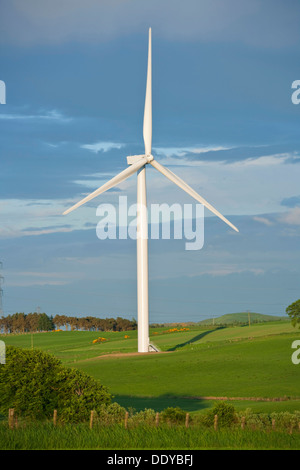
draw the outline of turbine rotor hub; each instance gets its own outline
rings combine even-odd
[[[147,163],[149,163],[154,160],[154,157],[150,154],[148,154],[146,155]]]

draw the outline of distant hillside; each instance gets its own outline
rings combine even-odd
[[[211,318],[198,322],[199,325],[218,325],[223,324],[221,325],[244,324],[248,324],[250,318],[250,323],[259,323],[271,321],[289,321],[289,317],[285,316],[279,316],[267,315],[258,313],[250,312],[249,315],[247,311],[238,313],[225,314],[219,317],[213,319]]]

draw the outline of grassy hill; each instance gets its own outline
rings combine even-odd
[[[198,323],[200,325],[226,325],[243,324],[254,323],[281,321],[290,321],[288,316],[279,316],[269,315],[251,312],[241,312],[239,313],[235,313],[225,314],[219,317],[213,319],[209,319],[203,320]]]

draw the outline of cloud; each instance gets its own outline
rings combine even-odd
[[[16,228],[9,227],[7,228],[0,228],[0,238],[3,238],[8,239],[21,237],[26,236],[34,236],[51,234],[56,233],[60,233],[71,232],[72,228],[63,227],[59,227],[50,229],[35,229],[31,228],[28,230],[25,229],[23,230]]]
[[[21,45],[42,44],[60,44],[71,41],[82,42],[97,42],[126,35],[141,33],[151,26],[156,34],[170,40],[187,40],[239,42],[271,48],[292,45],[299,41],[299,29],[298,25],[299,7],[298,2],[284,2],[280,0],[225,0],[200,0],[185,0],[170,0],[162,2],[158,0],[139,1],[133,0],[56,0],[47,1],[29,0],[2,0],[0,25],[2,42]]]
[[[262,166],[266,167],[267,166],[280,165],[294,158],[293,154],[287,153],[281,153],[283,154],[278,154],[262,156],[255,158],[249,158],[232,163],[233,166]]]
[[[300,206],[300,195],[296,196],[294,196],[286,198],[285,198],[281,201],[281,205],[289,207],[293,207]]]
[[[268,227],[273,223],[284,223],[290,227],[299,225],[299,207],[290,212],[284,212],[282,201],[292,199],[299,186],[299,177],[292,162],[295,154],[283,152],[271,155],[264,155],[236,162],[209,160],[201,160],[207,147],[216,154],[221,146],[216,145],[204,146],[197,145],[189,147],[162,148],[161,154],[172,155],[163,157],[158,160],[167,166],[177,165],[175,173],[185,181],[230,220],[230,216],[245,214],[256,216],[252,220]],[[96,207],[102,201],[118,205],[117,196],[121,190],[125,190],[130,202],[136,201],[136,180],[132,177],[122,183],[100,199],[85,205],[80,211],[75,211],[66,217],[61,215],[64,211],[86,195],[77,193],[78,189],[72,190],[73,197],[55,197],[55,199],[46,198],[0,199],[0,214],[2,222],[0,232],[1,239],[44,235],[88,229],[86,222],[97,222]],[[147,173],[148,204],[163,203],[172,204],[176,202],[181,204],[194,202],[188,195],[149,166]],[[80,175],[74,174],[70,179],[74,188],[79,188],[79,192],[88,193],[100,186],[118,172],[106,166],[104,172],[87,174],[86,166]],[[88,152],[107,151],[115,145],[124,145],[104,141],[89,145],[98,145],[93,149]],[[173,153],[179,155],[189,150],[189,155],[173,157]],[[211,216],[210,212],[206,210],[204,215]],[[274,216],[266,215],[273,212]],[[189,158],[192,154],[194,159]]]
[[[21,233],[22,237],[23,236],[42,235],[55,233],[62,232],[64,232],[63,233],[72,231],[72,228],[68,228],[64,227],[61,228],[59,227],[51,229],[40,229],[36,230],[32,229],[28,230],[23,230]]]
[[[220,276],[226,276],[234,274],[250,273],[256,275],[260,275],[264,274],[264,270],[260,268],[240,268],[237,266],[227,265],[221,266],[223,265],[220,265],[216,267],[212,267],[212,268],[190,277],[195,277],[199,275],[211,275],[215,277]]]
[[[70,284],[70,281],[55,280],[39,279],[29,279],[24,276],[24,279],[17,280],[11,281],[9,282],[9,286],[20,287],[41,286],[48,286],[46,285],[53,286],[62,286]]]
[[[162,156],[170,158],[171,157],[180,157],[180,158],[190,155],[188,154],[197,155],[209,152],[215,152],[223,150],[228,150],[234,147],[216,146],[197,146],[193,147],[154,147],[153,149],[158,156]]]
[[[112,149],[119,149],[125,146],[126,145],[121,143],[105,142],[96,142],[98,143],[91,144],[87,144],[81,145],[81,148],[87,149],[97,154],[97,153],[101,152],[105,153],[111,150]]]
[[[55,286],[60,286],[69,284],[69,282],[65,281],[48,281],[38,280],[30,282],[25,280],[21,281],[14,281],[16,282],[9,284],[12,286],[24,287],[35,286],[44,286],[48,285]]]
[[[272,221],[265,217],[255,216],[254,215],[253,220],[261,223],[267,226],[271,226],[274,225]]]
[[[51,121],[68,122],[72,120],[71,118],[63,116],[59,111],[55,110],[51,110],[43,114],[4,114],[6,113],[0,114],[0,119],[5,120],[44,120]]]
[[[74,280],[80,279],[80,274],[74,271],[54,272],[32,271],[18,271],[14,273],[13,280],[11,280],[11,272],[9,269],[7,273],[9,280],[8,282],[9,286],[17,286],[21,287],[32,286],[62,286],[70,284]]]
[[[189,156],[179,157],[158,157],[159,162],[171,169],[224,215],[237,215],[244,214],[262,216],[267,213],[280,213],[284,211],[281,202],[285,197],[296,192],[299,185],[299,174],[295,169],[294,161],[297,157],[291,152],[274,153],[266,156],[265,151],[261,156],[238,161],[201,159],[202,154],[193,159]],[[153,197],[154,202],[189,201],[184,193],[178,193],[179,189],[164,179],[154,171],[150,171],[151,185],[149,191],[149,197]]]
[[[230,153],[222,153],[226,150],[236,149],[238,147],[230,146],[215,146],[197,147],[165,147],[154,148],[154,149],[158,156],[164,159],[159,161],[166,163],[167,164],[179,166],[191,166],[216,165],[227,164],[233,167],[264,167],[278,165],[285,163],[291,163],[298,162],[299,160],[298,154],[294,152],[288,152],[265,155],[260,155],[252,157],[244,158],[242,156],[238,159],[233,160]],[[205,155],[205,158],[200,158],[205,154],[209,154],[209,152],[220,153],[219,159],[215,158],[211,159]]]
[[[278,219],[280,223],[289,225],[293,225],[297,226],[300,225],[300,207],[295,207],[288,212],[281,215],[280,216]]]
[[[0,236],[1,239],[9,239],[23,237],[27,237],[60,233],[70,232],[79,228],[86,221],[78,221],[74,216],[67,219],[62,217],[66,204],[68,207],[74,202],[69,200],[60,200],[56,201],[48,200],[16,199],[0,199],[0,215],[1,219]],[[48,225],[51,220],[52,225]]]

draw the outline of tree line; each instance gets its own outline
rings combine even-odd
[[[56,315],[53,319],[53,321],[58,328],[64,327],[67,330],[78,330],[101,331],[126,331],[133,330],[137,328],[137,324],[135,319],[129,320],[121,317],[113,318],[100,318],[92,316],[81,317],[77,317],[62,315]]]
[[[7,334],[12,333],[17,334],[31,332],[52,331],[56,329],[74,330],[97,331],[127,331],[137,329],[137,324],[135,319],[129,320],[121,317],[113,318],[99,318],[91,316],[81,317],[62,315],[49,316],[45,313],[32,312],[27,314],[23,313],[17,313],[10,315],[0,317],[0,332]]]

